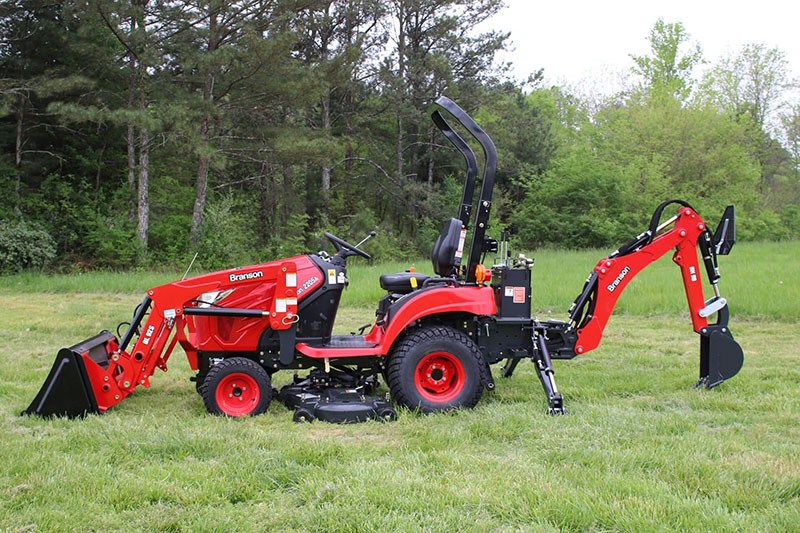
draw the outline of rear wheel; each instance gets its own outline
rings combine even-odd
[[[259,365],[250,359],[235,357],[224,360],[210,368],[199,390],[209,413],[231,417],[254,416],[266,411],[272,399],[272,392],[270,375]]]
[[[387,368],[387,380],[394,400],[401,405],[427,413],[463,407],[473,408],[480,400],[486,380],[487,367],[475,343],[464,333],[448,327],[439,326],[423,328],[409,335],[393,350]]]

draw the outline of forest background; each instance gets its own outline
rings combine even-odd
[[[369,251],[384,260],[415,258],[428,252],[445,216],[455,212],[463,180],[463,160],[436,131],[425,110],[444,93],[468,111],[496,142],[499,158],[492,233],[508,228],[521,248],[614,246],[641,231],[656,205],[669,198],[687,199],[712,225],[727,203],[737,204],[740,240],[794,239],[800,230],[800,98],[783,51],[756,42],[710,65],[682,23],[657,20],[649,31],[650,53],[632,57],[629,85],[613,95],[589,94],[574,87],[547,85],[541,70],[524,80],[512,79],[509,66],[494,59],[510,42],[506,32],[481,32],[482,24],[502,9],[502,0],[209,0],[45,1],[7,0],[0,9],[0,272],[186,266],[196,251],[203,269],[230,267],[321,248],[324,229],[356,242],[374,227],[380,231]]]

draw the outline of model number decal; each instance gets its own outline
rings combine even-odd
[[[311,287],[320,280],[318,276],[313,276],[305,282],[297,291],[298,296]]]
[[[153,325],[150,325],[146,331],[145,336],[142,341],[142,344],[147,345],[148,345],[154,332],[155,328]]]

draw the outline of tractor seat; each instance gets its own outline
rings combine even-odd
[[[381,288],[392,293],[406,294],[411,292],[422,286],[429,276],[414,272],[402,272],[390,274],[382,274],[379,279]]]
[[[449,277],[458,273],[458,268],[461,262],[464,241],[462,235],[464,231],[462,222],[458,219],[452,218],[445,223],[441,232],[434,245],[432,252],[432,260],[435,274],[441,277]],[[380,286],[391,293],[402,294],[408,294],[421,287],[429,277],[415,272],[402,272],[393,274],[384,274],[380,276]]]

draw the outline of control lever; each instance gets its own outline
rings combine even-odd
[[[355,245],[356,248],[360,247],[363,244],[368,240],[373,237],[377,235],[377,231],[376,230],[372,230],[364,239]]]

